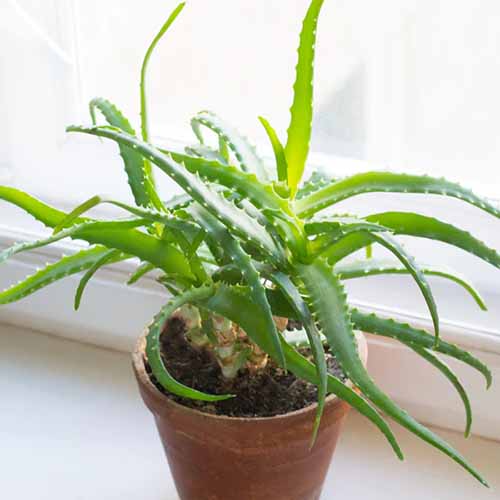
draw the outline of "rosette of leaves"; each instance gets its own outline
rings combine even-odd
[[[100,98],[90,101],[93,126],[68,126],[68,132],[88,134],[117,143],[136,205],[95,196],[68,213],[52,207],[13,187],[0,186],[0,199],[13,203],[53,230],[52,236],[38,241],[17,244],[0,253],[0,262],[18,253],[68,238],[86,241],[89,247],[46,266],[21,282],[0,293],[0,303],[14,302],[64,277],[83,272],[74,301],[78,308],[85,286],[100,267],[135,257],[141,261],[129,284],[154,271],[170,296],[149,326],[146,354],[154,376],[167,391],[183,397],[215,402],[232,396],[207,394],[181,384],[170,375],[160,356],[160,335],[167,319],[178,313],[191,325],[188,334],[194,345],[212,350],[228,378],[244,367],[257,371],[269,360],[318,386],[317,431],[328,393],[347,401],[381,430],[400,459],[402,453],[383,415],[389,417],[460,464],[485,485],[485,480],[456,450],[405,412],[373,382],[360,359],[354,333],[356,329],[400,341],[446,376],[462,398],[466,412],[466,436],[471,428],[470,402],[460,381],[440,355],[450,356],[478,370],[491,385],[490,371],[479,359],[440,338],[437,307],[427,279],[430,274],[455,282],[485,310],[481,296],[467,280],[451,270],[418,263],[398,241],[398,234],[439,241],[459,248],[499,268],[500,255],[466,231],[437,219],[408,211],[377,213],[364,217],[334,213],[337,202],[366,193],[412,193],[453,197],[499,218],[499,208],[453,182],[433,177],[373,171],[336,179],[315,173],[307,182],[301,182],[309,150],[313,112],[313,67],[317,23],[323,0],[312,0],[303,23],[299,45],[290,121],[285,144],[265,118],[260,118],[274,150],[275,164],[271,169],[244,136],[214,113],[202,110],[190,122],[198,142],[181,151],[169,151],[153,143],[149,134],[146,93],[147,66],[154,49],[185,5],[179,4],[148,48],[141,72],[141,113],[140,134],[112,102]],[[344,280],[391,273],[406,274],[416,282],[429,309],[434,329],[432,333],[352,308],[344,290]],[[115,220],[97,220],[84,214],[101,202],[121,207],[128,217]],[[156,189],[153,171],[174,181],[185,193],[165,202]],[[393,260],[384,261],[368,258],[353,261],[345,258],[370,245],[381,245],[393,255]],[[325,357],[325,343],[359,393],[328,372]],[[304,327],[302,333],[286,335],[284,317]],[[309,346],[312,362],[299,353],[298,346]],[[207,133],[218,138],[215,147],[206,141]],[[107,124],[97,126],[98,112]],[[329,215],[319,215],[327,208]]]

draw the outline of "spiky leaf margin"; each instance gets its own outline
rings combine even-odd
[[[211,111],[201,111],[190,121],[195,134],[203,145],[204,139],[201,130],[201,126],[204,126],[216,133],[223,142],[231,149],[240,165],[242,170],[250,173],[254,173],[261,181],[268,182],[270,178],[264,163],[257,153],[255,147],[250,144],[247,138],[240,134],[237,130]]]
[[[321,210],[350,197],[361,194],[373,192],[432,194],[456,198],[473,205],[495,216],[500,219],[500,209],[486,200],[477,196],[471,191],[453,182],[428,176],[403,174],[388,172],[364,172],[334,182],[297,201],[296,208],[299,215],[305,218],[311,217],[315,213]]]
[[[347,375],[366,397],[385,413],[411,432],[447,455],[463,467],[484,485],[488,485],[485,479],[455,450],[441,438],[415,420],[398,406],[382,391],[378,387],[369,376],[359,357],[358,352],[344,290],[340,281],[332,272],[330,266],[324,261],[318,260],[313,265],[299,267],[299,271],[309,297],[309,305],[315,313],[322,332],[327,339],[330,347]]]

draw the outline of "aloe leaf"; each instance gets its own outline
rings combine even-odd
[[[332,216],[323,218],[307,220],[304,224],[304,230],[308,236],[312,236],[324,233],[332,232],[344,226],[355,225],[360,230],[364,229],[368,230],[372,229],[377,230],[387,231],[387,228],[372,223],[368,223],[364,220],[355,216],[345,215],[341,215],[339,216]]]
[[[192,210],[200,224],[218,243],[223,250],[238,267],[241,271],[242,275],[250,290],[250,297],[259,307],[265,323],[265,328],[259,332],[257,337],[251,339],[256,343],[275,360],[282,366],[286,366],[280,340],[273,317],[270,305],[267,300],[265,289],[261,281],[260,275],[252,263],[250,256],[244,251],[239,243],[220,222],[201,206],[192,206]]]
[[[205,234],[203,230],[201,231],[198,229],[195,237],[191,241],[190,239],[181,226],[181,228],[174,227],[170,227],[168,231],[163,233],[162,239],[178,244],[181,249],[188,260],[191,267],[192,272],[200,285],[208,280],[209,277],[200,259],[196,253],[197,248],[203,239]]]
[[[229,163],[230,157],[230,151],[228,145],[222,136],[219,136],[219,152],[220,154],[224,159],[226,163]]]
[[[459,380],[447,364],[437,357],[430,349],[424,348],[419,345],[407,340],[403,340],[400,336],[399,340],[432,364],[448,378],[457,391],[463,402],[466,414],[466,422],[465,437],[469,437],[472,421],[472,412],[470,402],[466,392]],[[298,349],[309,346],[309,340],[303,329],[297,331],[285,332],[285,340]],[[326,339],[321,335],[320,342],[326,344]]]
[[[196,145],[187,146],[184,148],[187,155],[191,156],[195,156],[210,161],[214,161],[223,165],[228,165],[228,160],[217,150],[211,148],[203,144],[194,144]]]
[[[422,294],[430,312],[434,328],[436,340],[439,338],[439,317],[436,304],[429,284],[424,274],[414,259],[403,247],[396,239],[385,233],[370,233],[370,237],[376,242],[380,244],[386,248],[396,256],[414,279]]]
[[[163,387],[170,392],[179,396],[197,400],[208,401],[219,401],[234,397],[231,395],[213,395],[204,393],[184,385],[175,380],[168,371],[163,362],[160,351],[160,337],[166,321],[178,308],[185,304],[191,303],[206,298],[214,293],[213,288],[209,286],[201,288],[189,290],[183,294],[172,299],[165,305],[155,317],[148,328],[146,348],[147,359],[153,374],[158,382]]]
[[[492,374],[486,365],[466,351],[455,345],[441,339],[436,343],[435,338],[426,331],[414,328],[407,324],[390,319],[381,318],[373,313],[368,314],[360,312],[357,308],[351,308],[350,312],[352,321],[355,329],[365,332],[394,339],[406,344],[441,353],[460,361],[475,369],[485,377],[487,388],[491,387],[492,379]],[[282,294],[276,290],[268,290],[267,293],[269,302],[275,315],[298,319],[294,310],[290,308]],[[298,347],[308,346],[308,339],[304,332],[286,332],[286,340]],[[326,342],[325,337],[321,335],[322,342]]]
[[[95,231],[84,228],[74,236],[92,243],[102,244],[110,248],[115,248],[120,250],[125,253],[135,256],[142,260],[150,263],[170,274],[190,280],[195,279],[189,262],[185,255],[174,245],[161,240],[136,230]]]
[[[340,263],[335,266],[334,270],[338,277],[343,280],[358,278],[383,274],[409,274],[408,269],[397,262],[392,261],[371,259],[371,260],[356,261],[344,264]],[[472,297],[483,311],[488,309],[477,289],[465,278],[455,271],[447,268],[443,267],[420,263],[419,266],[424,275],[441,277],[453,281],[465,289]]]
[[[82,296],[86,286],[90,280],[101,267],[113,260],[122,255],[120,251],[116,250],[110,250],[103,254],[87,271],[80,281],[76,291],[74,302],[74,309],[78,310],[80,306]]]
[[[361,414],[366,417],[375,425],[376,425],[386,438],[399,459],[403,460],[404,456],[389,426],[372,406],[347,385],[340,380],[327,372],[327,388],[328,392],[336,395],[358,411]],[[297,377],[305,380],[317,385],[319,381],[317,377],[315,366],[283,340],[283,347],[288,367]]]
[[[0,304],[5,304],[17,301],[37,291],[42,288],[68,276],[85,270],[90,268],[106,254],[109,250],[101,246],[97,246],[92,248],[83,250],[73,255],[64,257],[58,261],[52,264],[48,264],[45,268],[37,271],[32,275],[15,285],[1,292],[0,293]],[[116,261],[126,258],[120,255],[116,256]]]
[[[144,261],[148,261],[168,273],[172,273],[189,278],[194,278],[191,272],[189,263],[181,251],[174,246],[144,233],[133,229],[117,229],[110,231],[84,226],[73,234],[74,238],[81,239],[93,244],[101,244],[110,248],[116,248],[127,254],[133,255]],[[0,199],[4,199],[21,208],[48,227],[55,227],[67,217],[66,213],[56,209],[14,188],[0,186]],[[85,222],[85,219],[77,219],[76,222]]]
[[[79,205],[68,214],[60,223],[55,226],[53,233],[54,235],[58,233],[63,229],[73,224],[73,222],[80,218],[81,214],[82,215],[102,202],[102,198],[99,196],[94,196]]]
[[[351,318],[356,328],[365,332],[396,339],[402,342],[410,342],[421,347],[434,350],[441,353],[452,357],[478,370],[485,378],[488,389],[491,386],[492,380],[491,372],[486,365],[466,351],[462,350],[457,346],[440,339],[436,344],[435,338],[424,330],[414,328],[407,324],[395,321],[392,319],[381,318],[372,313],[368,314],[363,313],[356,309],[351,309]]]
[[[265,324],[259,306],[249,299],[249,287],[229,287],[220,283],[215,294],[203,300],[199,300],[197,304],[236,323],[247,333],[255,336],[265,328]],[[349,404],[376,425],[386,437],[400,459],[404,458],[393,434],[385,421],[366,401],[347,385],[332,375],[328,373],[328,392],[335,394]],[[298,377],[316,385],[319,384],[316,367],[282,339],[282,346],[286,359],[288,369]],[[285,305],[290,307],[285,299]]]
[[[174,211],[179,209],[186,208],[189,204],[193,202],[193,200],[188,194],[182,193],[183,194],[174,195],[170,198],[164,202],[164,206],[169,210]]]
[[[283,145],[281,143],[276,132],[267,120],[263,117],[259,117],[259,120],[263,126],[268,136],[272,146],[275,157],[278,181],[283,182],[287,182],[288,178],[288,168],[287,161]]]
[[[212,275],[214,280],[223,282],[227,284],[236,284],[242,282],[242,276],[241,269],[236,264],[232,263],[218,267]],[[256,261],[252,261],[252,263],[259,273],[267,280],[272,280],[273,273],[276,272],[274,268],[262,262]],[[289,309],[290,313],[293,314],[293,310]],[[268,288],[265,292],[269,292]]]
[[[170,229],[175,229],[184,231],[190,234],[197,234],[199,230],[199,226],[192,222],[168,213],[168,214],[132,206],[122,202],[111,200],[101,199],[101,203],[111,204],[152,223],[158,223]]]
[[[78,233],[84,230],[89,230],[97,232],[108,231],[112,230],[134,228],[145,223],[141,220],[128,220],[124,221],[88,221],[80,223],[47,238],[26,242],[16,244],[3,250],[0,254],[0,264],[9,258],[16,254],[42,247],[69,237],[74,238],[78,238]]]
[[[275,287],[266,289],[266,293],[268,301],[275,316],[284,317],[291,319],[297,319],[295,310],[291,307],[287,299],[279,288]],[[270,273],[269,276],[265,278],[270,280]]]
[[[333,242],[326,250],[321,253],[321,258],[326,258],[331,265],[334,265],[346,257],[361,249],[365,248],[369,245],[373,243],[373,241],[367,232],[358,232],[352,233],[346,235],[339,240]]]
[[[212,182],[218,183],[226,187],[252,202],[258,209],[267,208],[271,209],[282,210],[291,215],[291,210],[287,201],[276,194],[274,190],[270,185],[261,183],[255,174],[242,171],[236,167],[230,165],[226,165],[219,162],[168,151],[163,152],[170,154],[175,161],[184,165],[192,174],[197,174],[203,179]]]
[[[21,208],[37,220],[46,226],[52,228],[61,222],[67,214],[46,204],[30,195],[22,191],[12,187],[4,186],[0,186],[0,199],[4,200]]]
[[[500,269],[500,256],[496,250],[490,248],[467,232],[447,223],[445,223],[435,218],[409,212],[384,212],[366,217],[366,220],[377,223],[389,228],[396,234],[401,234],[437,240],[447,243],[462,249],[478,257],[496,267]]]
[[[447,378],[454,387],[462,400],[465,409],[466,417],[466,423],[464,436],[469,437],[472,423],[472,411],[469,398],[465,389],[456,375],[447,364],[443,361],[431,351],[410,342],[403,342],[412,350],[434,366]]]
[[[191,263],[185,254],[176,247],[177,242],[172,244],[139,231],[120,228],[118,224],[113,226],[109,223],[96,222],[79,228],[73,233],[73,238],[82,239],[90,243],[103,244],[110,248],[114,248],[135,256],[144,261],[149,262],[169,274],[174,275],[181,279],[193,280],[197,277],[192,273]],[[126,221],[122,222],[124,226]]]
[[[190,245],[191,245],[190,251],[188,253],[188,257],[192,257],[197,255],[196,253],[198,249],[202,244],[204,241],[206,233],[203,229],[200,229],[197,234],[195,238],[191,241]]]
[[[373,381],[368,374],[359,356],[346,299],[345,293],[341,283],[331,270],[330,266],[325,261],[317,260],[313,265],[299,266],[299,272],[309,297],[308,304],[315,314],[315,318],[319,323],[321,331],[325,336],[332,351],[340,363],[345,373],[360,390],[370,400],[382,411],[414,434],[446,454],[465,469],[484,485],[487,485],[485,479],[455,450],[441,438],[415,420],[392,401]]]
[[[255,174],[262,182],[270,181],[268,173],[263,161],[257,154],[256,150],[248,141],[245,137],[241,135],[238,131],[215,114],[209,111],[202,111],[195,116],[191,121],[192,128],[201,143],[203,143],[203,136],[201,132],[201,126],[204,126],[216,133],[224,142],[234,154],[242,170]]]
[[[135,283],[148,273],[154,270],[155,266],[148,262],[144,262],[132,273],[128,281],[127,280],[127,285],[131,285]]]
[[[269,223],[267,226],[268,230],[275,240],[279,242],[279,246],[287,247],[295,259],[300,261],[304,261],[308,259],[308,242],[303,227],[303,222],[293,215],[288,215],[285,211],[268,208],[263,208],[261,212]]]
[[[117,142],[129,145],[148,158],[168,175],[193,198],[245,241],[252,243],[274,260],[279,261],[283,260],[283,255],[269,235],[259,223],[248,216],[245,212],[226,200],[203,183],[200,179],[189,172],[171,158],[150,145],[133,137],[116,130],[106,127],[94,127],[88,128],[75,126],[67,127],[68,131],[80,132],[108,138]]]
[[[310,254],[315,257],[330,249],[336,243],[352,234],[362,233],[366,239],[369,239],[369,234],[376,232],[386,232],[390,229],[379,224],[352,217],[332,217],[327,220],[313,221],[305,222],[304,229],[307,235],[317,235],[316,238],[309,242],[309,246]]]
[[[148,67],[150,59],[157,45],[183,9],[186,2],[182,2],[174,9],[149,46],[145,54],[141,68],[140,87],[140,105],[141,127],[141,135],[144,142],[149,142],[149,137],[148,113],[146,91],[146,80]],[[144,160],[144,168],[145,176],[149,184],[153,187],[153,191],[155,191],[155,181],[149,160],[146,156]]]
[[[365,247],[365,255],[366,259],[372,259],[373,255],[373,245],[370,244]]]
[[[144,166],[144,160],[141,155],[125,145],[119,145],[120,154],[123,160],[125,169],[130,187],[135,200],[136,204],[142,206],[148,206],[151,200],[149,194],[150,190],[147,186],[148,182],[145,175]],[[116,106],[107,100],[102,98],[96,98],[90,101],[89,107],[93,123],[96,124],[96,115],[95,110],[97,109],[102,113],[109,125],[116,127],[132,135],[136,135],[135,131],[128,120]]]
[[[296,195],[296,199],[299,200],[339,180],[325,173],[317,170],[315,170],[308,179],[303,184],[298,190]]]
[[[283,273],[277,272],[272,274],[272,280],[281,290],[294,310],[298,318],[302,323],[306,332],[317,372],[318,382],[318,405],[312,438],[311,447],[316,439],[324,408],[327,391],[327,378],[328,370],[323,346],[318,329],[312,316],[305,302],[289,277]]]
[[[92,208],[100,204],[109,204],[120,208],[140,218],[143,226],[145,222],[154,223],[158,223],[172,229],[177,229],[197,234],[200,228],[194,223],[166,213],[129,205],[122,202],[104,198],[98,195],[96,195],[78,206],[71,212],[58,224],[54,230],[55,234],[63,228],[69,226],[76,220],[83,220],[79,217]]]
[[[435,240],[450,244],[476,256],[500,269],[500,256],[497,251],[487,246],[469,233],[437,219],[409,212],[385,212],[368,216],[365,220],[382,225],[397,234],[426,238]],[[322,255],[327,258],[331,264],[335,263],[356,251],[367,246],[373,241],[368,234],[351,234],[331,245]]]
[[[299,221],[292,217],[287,218],[286,221],[278,219],[275,215],[282,215],[283,211],[277,210],[258,209],[247,199],[237,199],[233,203],[238,209],[242,210],[246,217],[249,217],[259,225],[265,229],[266,235],[274,244],[277,250],[275,257],[253,241],[243,239],[242,246],[247,253],[255,260],[263,260],[270,256],[269,260],[280,267],[286,267],[285,256],[285,246],[289,247],[291,253],[296,252],[302,243],[303,251],[306,252],[305,240],[301,235],[300,230],[293,224]],[[206,242],[214,256],[220,254],[217,249],[217,242],[207,234]]]
[[[309,217],[319,211],[347,198],[360,194],[374,192],[410,193],[433,194],[457,198],[473,205],[495,216],[500,218],[500,208],[479,197],[469,190],[462,187],[458,184],[442,179],[425,176],[402,174],[387,172],[367,172],[354,175],[337,181],[302,199],[297,201],[297,213],[302,217]]]
[[[237,265],[236,266],[234,263],[218,266],[212,275],[212,279],[217,282],[222,282],[228,284],[239,284],[242,280],[242,275],[241,271]]]
[[[295,194],[304,170],[308,154],[312,127],[313,109],[313,87],[314,65],[317,22],[324,0],[312,0],[303,22],[298,51],[298,62],[296,68],[296,77],[293,89],[293,101],[290,109],[291,117],[287,135],[285,150],[288,167],[288,184],[294,196]]]
[[[176,246],[136,230],[102,231],[89,230],[84,228],[74,236],[85,240],[91,243],[102,244],[110,248],[116,248],[128,254],[133,255],[144,261],[149,262],[169,274],[190,280],[196,279],[192,273],[190,263],[186,257]]]

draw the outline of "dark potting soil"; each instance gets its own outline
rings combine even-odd
[[[212,394],[234,394],[236,397],[224,401],[212,402],[196,401],[171,394],[158,384],[148,368],[152,381],[160,391],[173,400],[183,405],[207,413],[237,417],[268,417],[283,414],[304,408],[317,401],[317,388],[312,384],[297,378],[290,372],[286,372],[270,361],[264,370],[256,374],[251,374],[246,370],[241,370],[237,377],[230,381],[224,378],[217,363],[209,352],[193,347],[185,337],[185,329],[183,321],[174,317],[168,322],[167,327],[161,337],[161,352],[163,360],[170,374],[181,383],[198,390]],[[336,359],[326,351],[327,365],[330,373],[344,380],[346,379]],[[307,357],[310,353],[306,349],[300,352]]]

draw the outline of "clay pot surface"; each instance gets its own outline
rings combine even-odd
[[[283,415],[261,418],[237,418],[206,414],[181,405],[171,400],[159,391],[151,382],[144,365],[145,336],[139,340],[133,355],[133,366],[143,400],[154,416],[176,486],[181,500],[318,500],[342,425],[349,410],[349,405],[334,396],[328,396],[317,440],[312,450],[310,444],[316,405]],[[363,335],[358,335],[358,343],[361,356],[366,364],[367,350],[366,341]]]

